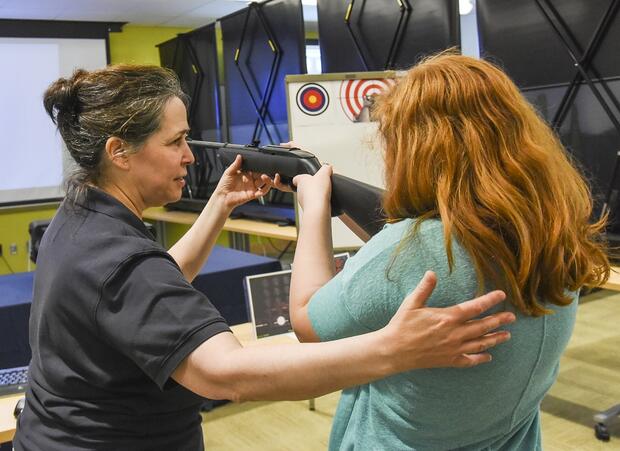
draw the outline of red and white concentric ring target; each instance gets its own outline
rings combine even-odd
[[[370,79],[346,80],[341,83],[339,96],[341,105],[346,116],[353,122],[357,122],[361,112],[364,107],[364,99],[369,98],[379,93],[395,84],[393,79],[388,78],[384,79]]]

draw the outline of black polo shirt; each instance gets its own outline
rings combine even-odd
[[[193,288],[169,254],[154,240],[140,219],[113,197],[97,189],[89,189],[84,201],[74,206],[62,205],[47,230],[39,250],[30,321],[30,343],[32,350],[26,406],[19,420],[14,445],[16,450],[160,450],[203,450],[200,410],[202,399],[174,382],[170,376],[181,361],[203,342],[218,333],[230,330],[224,320],[204,295]]]

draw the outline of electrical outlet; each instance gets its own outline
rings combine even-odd
[[[9,251],[10,255],[16,255],[17,253],[17,244],[13,243],[11,245],[10,243]]]

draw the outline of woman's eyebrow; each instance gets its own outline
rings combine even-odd
[[[181,136],[186,135],[188,134],[190,130],[188,129],[185,129],[181,130],[176,133],[170,138],[167,140],[170,142],[174,141]]]

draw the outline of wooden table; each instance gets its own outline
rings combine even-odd
[[[15,432],[16,422],[13,414],[15,406],[18,400],[24,396],[24,394],[14,394],[0,397],[0,443],[8,442],[13,439]],[[255,340],[251,322],[238,325],[231,326],[231,330],[243,346],[251,346],[277,344],[297,343],[298,341],[290,335],[282,335],[259,340]],[[314,399],[310,401],[310,409],[314,410]]]
[[[14,409],[19,399],[23,397],[23,394],[14,394],[0,397],[0,443],[11,441],[15,433],[15,419],[13,415]]]
[[[262,221],[243,219],[227,219],[222,230],[236,234],[253,235],[290,241],[297,241],[297,230],[295,226],[280,226],[276,224]],[[198,217],[198,213],[178,211],[171,211],[161,207],[153,207],[145,210],[143,214],[144,219],[154,220],[163,223],[170,223],[192,225]],[[235,240],[243,244],[234,247],[238,249],[248,251],[249,243],[245,240]]]

